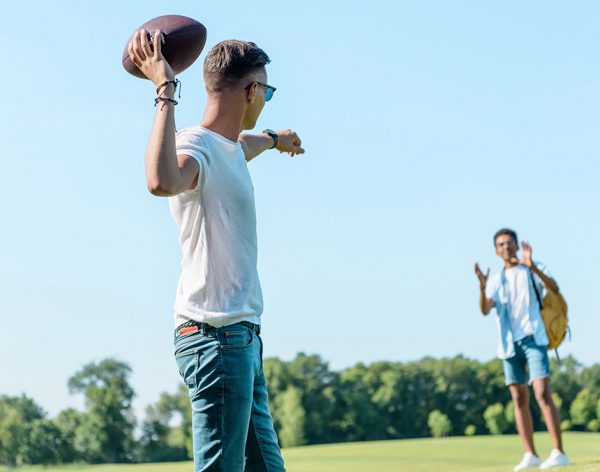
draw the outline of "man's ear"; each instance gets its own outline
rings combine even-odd
[[[257,82],[253,82],[251,86],[247,88],[246,93],[246,99],[249,103],[253,103],[255,100],[257,92],[258,85]]]

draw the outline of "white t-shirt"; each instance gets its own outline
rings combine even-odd
[[[200,168],[197,186],[193,189],[169,198],[170,211],[179,228],[179,242],[182,249],[181,272],[174,305],[176,326],[189,320],[208,323],[213,326],[219,327],[243,321],[259,324],[263,308],[262,294],[257,269],[257,239],[254,191],[241,145],[203,127],[195,126],[179,131],[176,137],[177,155],[189,155],[197,160]]]
[[[526,266],[519,265],[512,268],[506,269],[490,277],[486,286],[486,294],[487,298],[494,300],[499,328],[498,358],[506,359],[514,356],[514,342],[530,335],[534,336],[537,345],[547,345],[548,341],[535,289],[532,283],[530,270]],[[539,276],[533,275],[537,292],[542,299],[545,295],[545,289]],[[543,264],[536,262],[537,268],[546,275],[552,277]]]
[[[533,330],[531,324],[529,316],[530,304],[530,294],[529,285],[530,287],[529,272],[523,266],[516,266],[504,270],[508,298],[508,302],[510,306],[510,315],[509,319],[514,342],[518,341],[533,334]],[[531,302],[537,305],[537,301],[534,296]]]

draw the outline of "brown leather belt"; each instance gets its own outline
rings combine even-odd
[[[191,320],[179,325],[176,329],[176,334],[181,335],[187,334],[198,331],[205,332],[212,330],[216,330],[217,328],[207,323],[198,322]],[[261,329],[260,325],[245,321],[242,321],[237,323],[230,325],[223,326],[222,328],[233,326],[243,326],[248,328],[260,336]]]

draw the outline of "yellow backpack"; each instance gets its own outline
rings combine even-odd
[[[532,284],[541,310],[541,314],[549,341],[548,349],[556,349],[563,341],[569,328],[568,323],[568,307],[566,302],[561,293],[555,293],[549,290],[542,300],[536,284],[530,271]]]

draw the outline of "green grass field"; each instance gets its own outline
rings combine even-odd
[[[423,471],[442,472],[497,472],[512,471],[513,466],[519,461],[522,453],[520,439],[514,435],[505,436],[488,436],[390,441],[351,443],[293,448],[284,451],[288,472],[397,472],[402,471],[419,472]],[[564,438],[567,451],[574,465],[567,468],[555,469],[573,472],[600,472],[600,434],[584,433],[565,433]],[[72,466],[47,468],[35,467],[22,467],[17,472],[191,472],[193,468],[191,462],[177,463],[130,465]],[[548,434],[540,433],[536,435],[536,446],[544,459],[550,451]],[[0,468],[1,472],[8,470]]]

